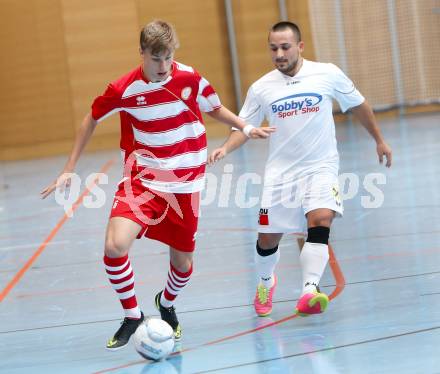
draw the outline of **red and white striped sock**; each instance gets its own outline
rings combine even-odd
[[[141,312],[136,299],[134,287],[134,274],[129,260],[128,255],[118,258],[111,258],[105,255],[104,258],[104,262],[107,275],[113,288],[117,293],[125,313],[125,317],[133,319],[139,319],[141,316]]]
[[[193,270],[192,264],[188,271],[184,273],[179,271],[170,263],[170,268],[168,274],[168,278],[166,286],[160,300],[161,305],[168,308],[173,306],[175,298],[177,297],[180,292],[186,285],[189,281]]]

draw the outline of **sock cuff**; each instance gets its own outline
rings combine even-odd
[[[321,226],[315,226],[317,227],[312,227],[308,228],[308,234],[306,242],[315,243],[326,244],[327,246],[329,237],[330,232],[330,228],[329,227]]]
[[[176,275],[181,278],[186,278],[190,276],[192,274],[193,270],[193,263],[191,263],[191,265],[190,269],[186,272],[182,272],[178,270],[173,266],[171,262],[170,263],[170,270]]]
[[[128,259],[128,254],[122,257],[114,258],[109,257],[106,255],[104,255],[103,260],[104,264],[108,266],[115,267],[124,265]]]
[[[266,257],[272,255],[276,253],[278,249],[278,245],[273,248],[269,249],[263,249],[259,246],[258,239],[256,245],[256,250],[259,256],[264,257]]]

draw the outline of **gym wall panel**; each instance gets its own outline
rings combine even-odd
[[[90,1],[85,5],[83,0],[61,0],[63,12],[62,12],[65,31],[65,41],[67,53],[67,62],[70,80],[71,97],[75,129],[79,127],[85,114],[89,112],[94,98],[106,90],[107,84],[133,69],[141,62],[138,49],[137,9],[135,1],[103,0],[96,0]],[[89,149],[98,149],[118,146],[120,130],[119,125],[119,117],[117,113],[99,124],[92,138]]]
[[[439,111],[440,95],[440,74],[438,74],[438,64],[440,52],[440,25],[438,12],[433,0],[404,0],[394,1],[372,0],[367,2],[363,0],[309,0],[310,18],[317,55],[320,61],[335,63],[341,67],[353,81],[375,110],[389,111],[393,117],[397,114],[435,111]]]
[[[346,37],[345,41],[347,58],[349,68],[346,72],[355,83],[370,103],[375,104],[379,93],[385,98],[382,105],[386,106],[396,101],[396,96],[393,81],[393,66],[385,61],[392,61],[391,40],[391,35],[383,30],[388,31],[387,2],[380,0],[371,0],[367,8],[363,2],[350,2],[344,1],[342,7],[344,23],[344,29]],[[383,27],[372,27],[373,22]],[[382,62],[377,64],[376,60]]]
[[[50,148],[54,145],[52,152],[58,153],[67,151],[71,139],[74,134],[68,71],[66,63],[66,53],[64,42],[61,8],[58,0],[41,0],[25,1],[1,0],[2,20],[0,30],[0,47],[2,54],[0,65],[2,88],[0,92],[0,159],[12,159],[32,157],[51,153]]]
[[[309,9],[308,1],[300,0],[286,0],[286,6],[287,10],[288,20],[297,24],[301,31],[302,39],[304,42],[305,47],[304,48],[303,57],[307,59],[314,60],[316,59],[315,54],[315,46],[314,46],[312,33],[310,21],[310,11],[314,11]]]
[[[234,16],[234,21],[239,59],[243,102],[248,89],[253,82],[268,72],[273,69],[269,53],[267,42],[268,31],[271,25],[280,20],[277,0],[232,0]]]
[[[240,71],[242,82],[242,97],[243,101],[250,85],[259,78],[268,72],[274,69],[269,52],[267,40],[270,27],[281,19],[277,0],[233,0],[234,21],[239,59]],[[286,0],[286,7],[288,20],[295,23],[300,27],[302,34],[302,38],[305,43],[305,50],[303,54],[305,58],[314,59],[314,52],[313,43],[309,21],[309,15],[308,2],[301,0]]]
[[[398,34],[398,43],[400,58],[400,63],[402,78],[403,94],[407,103],[412,104],[423,102],[427,103],[432,102],[432,98],[436,98],[439,105],[440,101],[440,76],[439,72],[440,54],[440,14],[434,12],[434,2],[427,0],[410,1],[406,0],[401,6],[396,7],[396,18]],[[437,108],[437,112],[440,108],[437,104]]]

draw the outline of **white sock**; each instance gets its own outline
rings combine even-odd
[[[302,272],[303,284],[302,295],[311,292],[315,292],[326,266],[329,258],[328,245],[324,244],[306,242],[303,247],[300,256],[300,260]]]
[[[280,253],[279,248],[276,252],[271,255],[267,256],[261,256],[255,251],[255,256],[256,268],[259,281],[262,284],[267,288],[273,287],[274,281],[274,271],[277,264],[280,258]]]

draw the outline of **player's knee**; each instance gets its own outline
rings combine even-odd
[[[308,226],[311,227],[315,227],[319,226],[330,227],[332,223],[335,213],[334,211],[327,209],[318,209],[318,210],[310,212],[307,215]]]
[[[266,248],[262,248],[259,243],[259,241],[257,241],[256,246],[256,250],[259,256],[263,256],[263,257],[272,255],[273,254],[277,252],[278,248],[278,244],[272,247]]]
[[[111,237],[106,239],[105,244],[105,255],[106,255],[110,257],[116,258],[125,256],[128,252],[128,248],[124,242],[123,240],[119,240],[115,237]]]
[[[179,271],[185,273],[189,271],[192,268],[193,264],[192,257],[192,253],[187,252],[183,252],[175,250],[174,251],[172,250],[170,254],[170,261],[173,267],[177,269]]]
[[[333,219],[333,215],[321,215],[323,216],[314,217],[313,219],[309,220],[309,226],[317,227],[320,226],[326,227],[330,227]]]
[[[192,267],[192,261],[187,260],[185,261],[181,261],[171,265],[181,273],[187,273]]]
[[[308,234],[307,239],[306,241],[311,243],[328,244],[330,229],[329,227],[321,226],[314,226],[316,227],[312,227],[308,228]]]
[[[274,247],[273,242],[269,240],[260,238],[257,241],[257,248],[264,250],[269,249]]]
[[[261,251],[269,250],[273,249],[278,246],[280,239],[276,236],[260,234],[257,241],[257,252],[260,248]]]

